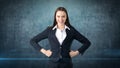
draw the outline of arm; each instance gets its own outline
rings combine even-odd
[[[83,44],[78,50],[78,51],[82,56],[83,54],[86,50],[91,44],[89,40],[78,32],[78,31],[74,29],[75,33],[74,32],[75,39],[79,41],[79,42]]]
[[[42,40],[47,38],[48,36],[49,28],[46,29],[42,32],[34,37],[30,40],[30,43],[36,50],[41,51],[42,48],[43,50],[43,47],[40,47],[42,46],[37,43],[40,42]]]
[[[49,27],[46,29],[42,32],[36,36],[34,37],[30,40],[30,44],[37,50],[40,52],[42,52],[44,54],[49,57],[52,53],[50,50],[47,50],[42,47],[40,47],[42,46],[37,43],[44,39],[48,38],[49,31]]]

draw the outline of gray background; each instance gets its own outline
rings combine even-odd
[[[79,32],[85,36],[90,40],[92,44],[88,50],[87,50],[83,56],[78,56],[73,58],[73,60],[74,68],[112,68],[116,68],[120,67],[119,62],[120,64],[120,44],[119,46],[120,38],[120,10],[120,2],[117,0],[0,0],[0,68],[24,68],[28,67],[29,68],[46,68],[47,65],[46,65],[48,58],[44,55],[34,49],[29,43],[30,39],[45,29],[46,29],[47,26],[52,25],[53,21],[54,11],[55,11],[57,7],[61,6],[65,7],[68,11],[70,22]],[[75,40],[72,45],[71,49],[75,50],[82,45],[82,44]],[[44,48],[49,49],[49,44],[48,40],[44,40],[40,42]]]

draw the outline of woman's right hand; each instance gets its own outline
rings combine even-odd
[[[48,57],[50,57],[52,55],[52,51],[50,50],[41,49],[40,51]]]

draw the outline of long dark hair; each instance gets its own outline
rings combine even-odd
[[[64,11],[66,14],[67,18],[65,24],[65,25],[70,27],[71,26],[69,20],[68,14],[66,9],[63,7],[58,7],[55,12],[54,17],[53,27],[52,25],[53,28],[57,23],[56,20],[56,15],[57,11]]]

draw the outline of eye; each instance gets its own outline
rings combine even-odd
[[[56,16],[59,18],[61,16]]]
[[[65,18],[65,16],[61,16],[64,18]]]

